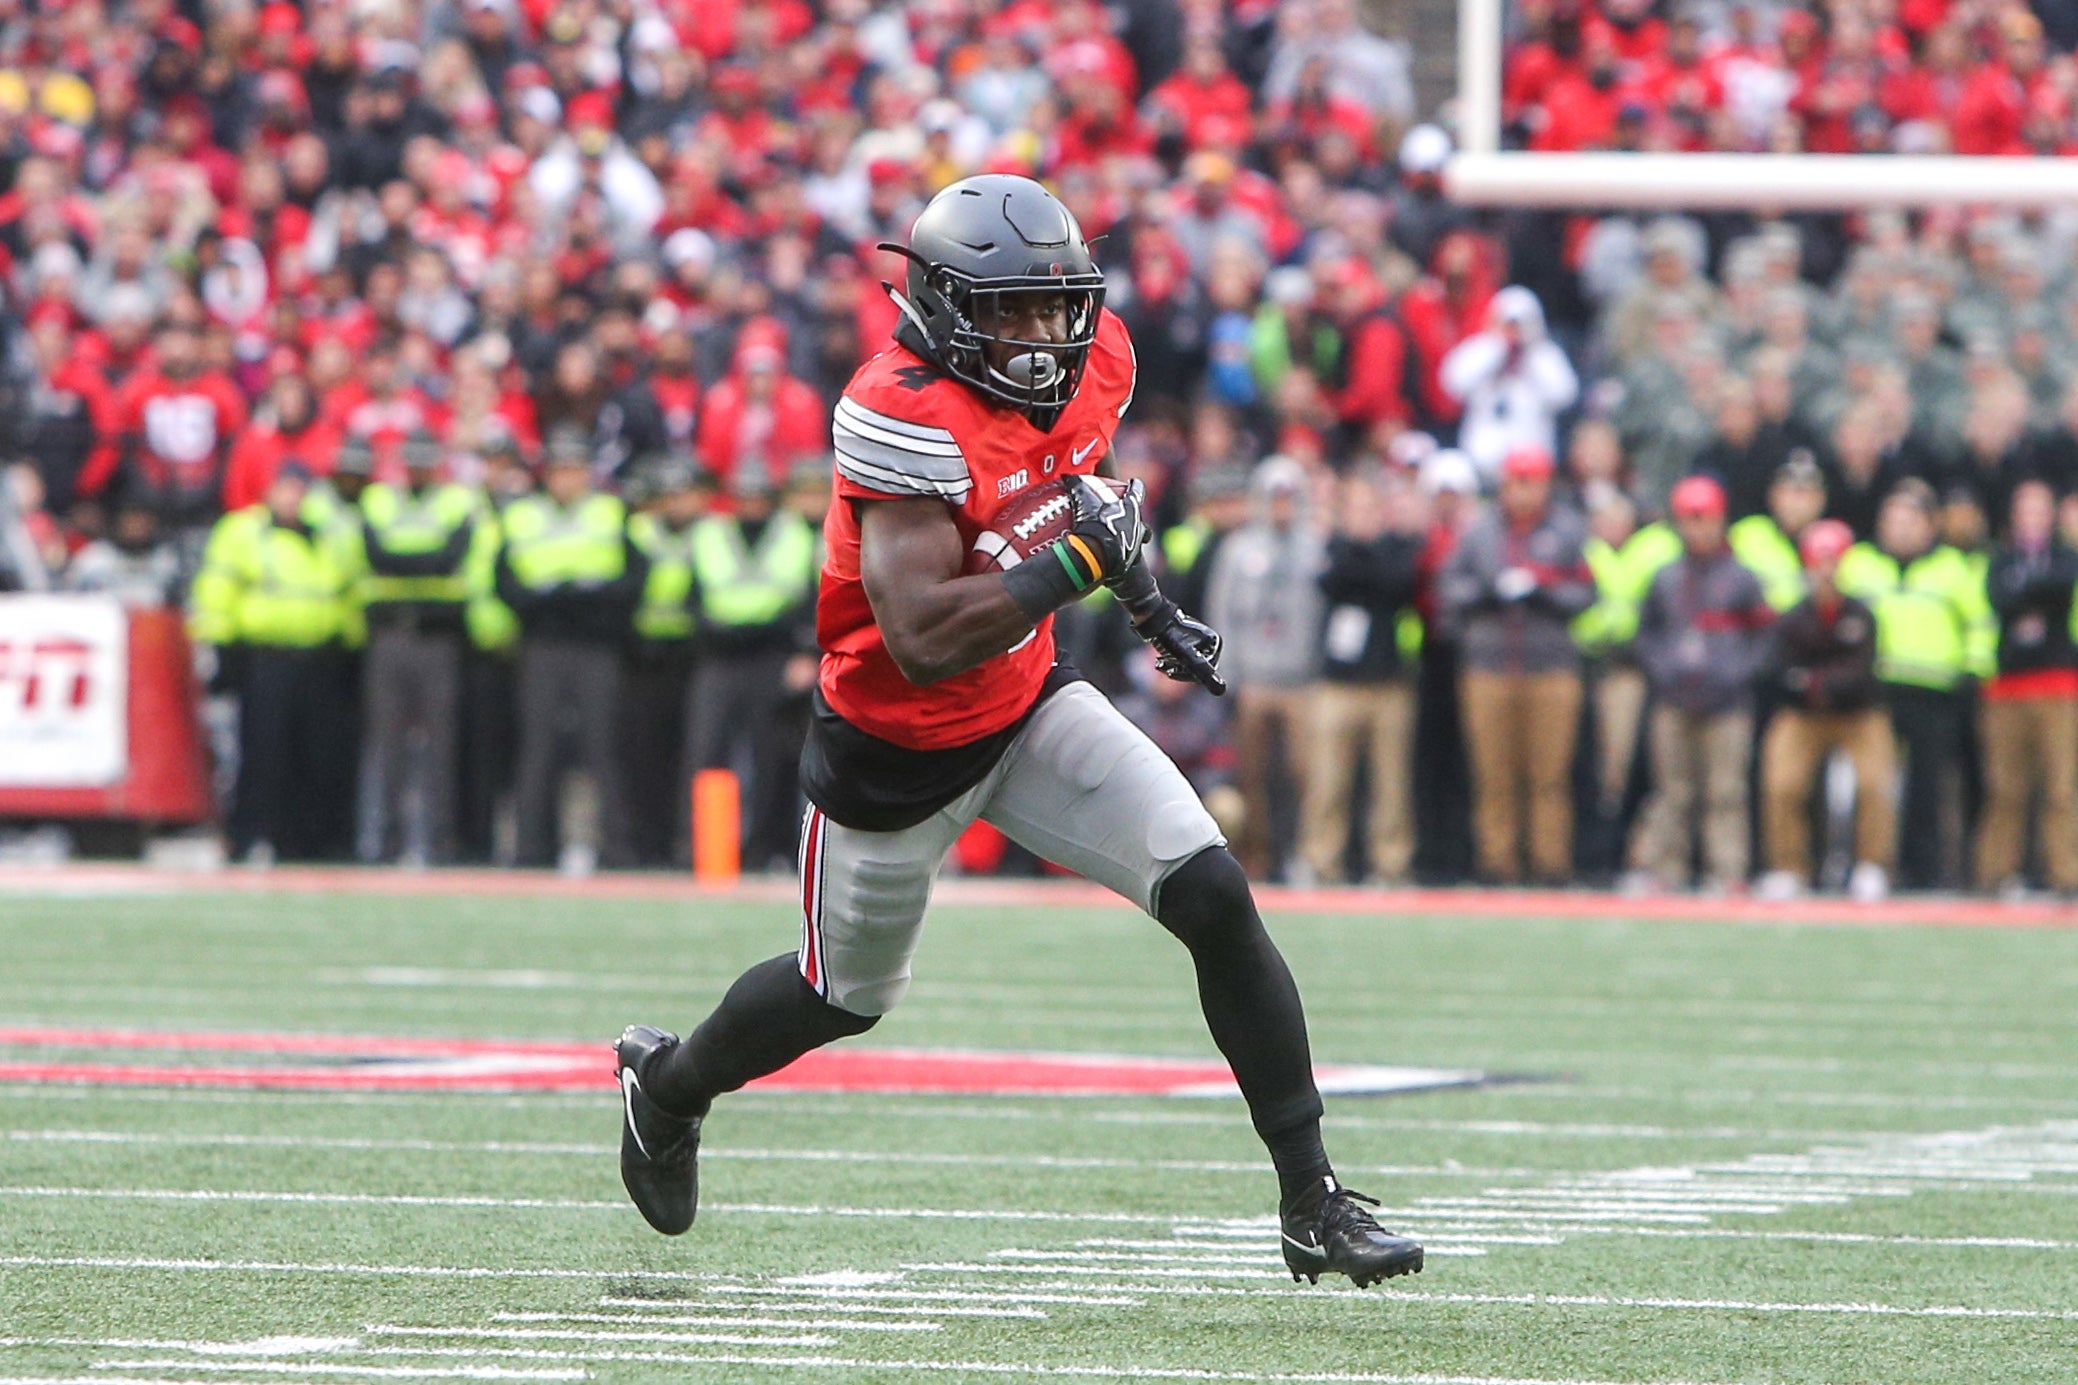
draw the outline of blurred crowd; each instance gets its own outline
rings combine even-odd
[[[2078,150],[2078,5],[2068,0],[1847,0],[1806,6],[1763,0],[1702,0],[1670,6],[1655,0],[1525,0],[1512,14],[1515,30],[1504,74],[1503,115],[1524,147],[1542,151],[1616,150],[2005,155],[2065,155]]]
[[[209,676],[230,838],[240,856],[657,864],[684,858],[693,771],[736,768],[752,867],[790,858],[831,405],[853,369],[889,339],[888,253],[934,190],[979,170],[1044,177],[1082,220],[1137,349],[1140,381],[1116,460],[1151,488],[1169,586],[1228,636],[1226,702],[1157,680],[1120,620],[1098,604],[1064,619],[1063,644],[1192,772],[1255,871],[1286,880],[1619,879],[1633,888],[2078,887],[2078,664],[2069,629],[2078,482],[2078,213],[1475,213],[1444,192],[1452,113],[1420,106],[1405,43],[1376,33],[1355,0],[271,0],[143,0],[36,7],[0,0],[0,587],[113,592],[136,604],[184,603]],[[2059,149],[2077,27],[2056,3],[1764,5],[1560,0],[1514,14],[1505,112],[1513,138],[1536,148]]]

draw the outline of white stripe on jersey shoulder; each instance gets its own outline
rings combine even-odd
[[[838,468],[858,484],[884,493],[930,496],[959,503],[973,490],[969,469],[956,438],[946,429],[901,420],[870,408],[847,396],[840,399],[832,419],[832,437]]]
[[[913,466],[927,474],[951,476],[966,475],[966,464],[956,442],[925,443],[869,425],[860,423],[840,414],[832,419],[833,438],[855,440],[896,455],[913,459]]]
[[[905,469],[896,469],[877,464],[874,460],[854,455],[849,449],[857,446],[840,438],[835,449],[836,469],[854,482],[865,488],[896,496],[923,496],[945,500],[957,504],[965,501],[973,488],[963,471],[957,480],[934,480]]]
[[[847,395],[840,398],[837,407],[837,413],[857,423],[904,436],[922,443],[950,444],[956,449],[957,445],[951,433],[943,428],[902,420],[873,409]]]
[[[918,483],[938,487],[964,488],[971,483],[966,464],[957,457],[949,458],[924,456],[851,431],[839,425],[832,430],[833,449],[840,455],[898,476],[910,477]]]

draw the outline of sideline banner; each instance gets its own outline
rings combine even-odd
[[[200,732],[200,700],[180,612],[171,609],[130,612],[109,597],[0,596],[0,817],[118,819],[166,825],[199,824],[211,817],[209,763]]]
[[[117,601],[100,596],[12,596],[0,603],[0,787],[59,788],[110,788],[128,772],[128,616]]]

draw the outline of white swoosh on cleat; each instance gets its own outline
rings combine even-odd
[[[1281,1237],[1285,1244],[1301,1252],[1320,1260],[1325,1261],[1328,1256],[1324,1246],[1309,1244],[1294,1239],[1287,1233],[1281,1233]]]
[[[620,1075],[624,1101],[625,1120],[628,1130],[645,1158],[651,1157],[639,1132],[632,1106],[633,1096],[639,1088],[639,1082],[632,1068],[622,1068]]]

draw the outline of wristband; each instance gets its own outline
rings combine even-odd
[[[1036,552],[1002,574],[1005,588],[1021,611],[1036,624],[1057,609],[1079,598],[1097,584],[1094,573],[1067,539]]]

